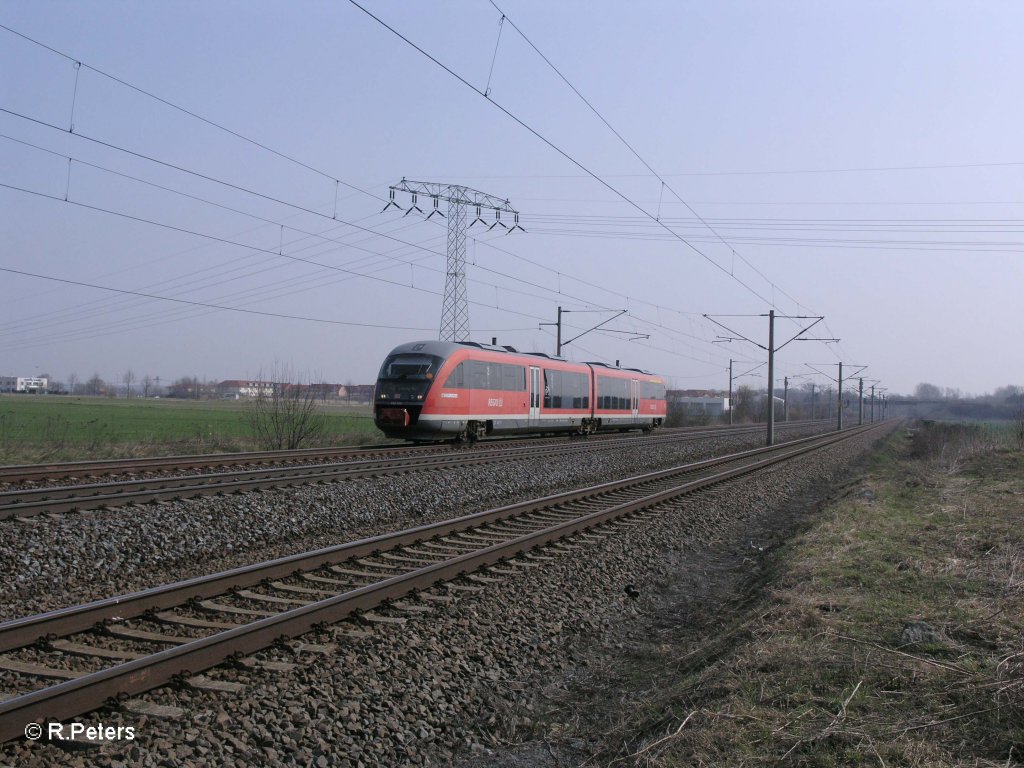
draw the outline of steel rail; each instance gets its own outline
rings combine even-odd
[[[230,494],[254,490],[405,473],[411,471],[431,470],[492,463],[520,457],[533,458],[553,454],[610,450],[629,445],[637,438],[620,438],[566,445],[561,443],[536,446],[517,446],[497,448],[480,452],[450,452],[408,456],[403,455],[338,463],[306,465],[302,467],[284,466],[206,474],[84,484],[12,489],[0,492],[0,520],[16,517],[28,517],[44,513],[58,513],[218,494]],[[644,442],[645,446],[700,440],[708,435],[704,432],[689,432],[678,435],[661,435]]]
[[[683,474],[689,474],[762,455],[836,439],[836,435],[832,433],[824,436],[814,436],[771,447],[762,447],[517,503],[403,530],[250,565],[119,596],[0,623],[0,652],[26,646],[48,636],[64,636],[89,629],[104,621],[137,617],[149,611],[163,610],[192,600],[208,598],[236,589],[385,550],[398,548],[544,509],[598,497]]]
[[[143,472],[170,471],[269,463],[293,463],[317,458],[363,457],[377,453],[432,453],[463,449],[446,445],[387,444],[361,447],[348,446],[270,451],[184,455],[127,459],[107,459],[0,466],[0,485],[72,477],[92,477]],[[747,425],[709,427],[660,428],[662,432],[696,432],[723,433],[752,429]],[[487,439],[475,446],[488,448],[511,442],[551,442],[551,438],[511,437]],[[590,440],[615,439],[618,435],[594,435]],[[790,426],[814,424],[819,422],[794,422]]]
[[[499,543],[460,555],[271,616],[68,681],[0,702],[0,742],[17,737],[27,723],[64,719],[93,710],[112,697],[139,693],[166,683],[182,675],[198,673],[239,654],[251,654],[285,637],[300,635],[326,623],[335,623],[356,613],[518,555],[621,517],[750,473],[882,427],[881,423],[806,440],[745,453],[754,461],[633,500],[621,503]]]

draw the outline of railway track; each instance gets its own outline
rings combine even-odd
[[[131,696],[304,633],[315,627],[360,615],[366,620],[388,620],[390,615],[428,612],[439,602],[450,601],[460,591],[481,589],[491,579],[514,574],[517,569],[540,566],[553,555],[535,554],[536,549],[575,536],[568,547],[585,546],[587,540],[612,534],[617,527],[640,525],[667,502],[883,427],[877,424],[712,459],[275,560],[0,624],[0,684],[18,695],[0,703],[0,742],[18,737],[28,723],[71,718],[103,706],[108,700]],[[69,670],[69,658],[82,659],[78,671]],[[38,680],[64,680],[41,688]]]
[[[727,430],[694,430],[640,437],[608,437],[596,440],[562,441],[532,441],[528,444],[498,444],[487,450],[471,451],[450,449],[442,452],[373,456],[359,453],[357,458],[342,462],[267,467],[200,474],[38,487],[24,487],[0,491],[0,519],[25,518],[44,513],[59,513],[212,495],[234,493],[315,483],[337,482],[367,477],[499,463],[520,458],[537,458],[560,456],[568,452],[612,451],[640,440],[651,446],[704,439],[709,436],[744,434],[762,431],[762,427],[746,427]]]
[[[97,478],[128,474],[179,473],[185,471],[243,466],[290,465],[321,461],[357,460],[379,456],[432,454],[470,450],[488,450],[514,444],[576,444],[579,438],[549,438],[514,437],[487,440],[467,445],[434,444],[426,445],[394,444],[358,447],[346,446],[322,448],[137,458],[131,459],[111,459],[0,466],[0,486],[75,478]],[[721,434],[751,430],[749,425],[738,426],[662,428],[660,434]],[[622,438],[616,434],[593,435],[586,441],[591,442]],[[784,425],[797,427],[824,423],[819,421],[793,421]]]

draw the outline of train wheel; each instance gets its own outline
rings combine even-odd
[[[483,439],[486,435],[487,428],[485,422],[474,422],[468,422],[466,433],[470,442],[475,442]]]

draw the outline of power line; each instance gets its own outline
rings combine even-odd
[[[585,166],[571,155],[548,139],[542,134],[497,102],[492,99],[467,80],[354,0],[348,1],[379,24],[441,68],[475,93],[484,98],[511,119],[559,154],[628,204],[653,220],[658,221],[630,198]],[[737,278],[712,258],[670,229],[665,227],[675,238],[716,268],[733,279],[754,295],[769,304],[773,303],[741,280]]]
[[[795,304],[799,306],[799,302],[780,288],[742,255],[734,250],[732,245],[728,242],[675,191],[665,180],[609,122],[594,106],[537,47],[530,39],[512,20],[508,20],[515,30],[559,77],[619,140],[644,166],[647,170],[661,182],[663,189],[668,189],[676,199],[680,202],[726,246],[732,250],[734,255],[738,256],[773,288],[778,290]],[[490,0],[492,6],[506,19],[506,14],[497,5],[494,0]],[[660,200],[659,202],[659,216],[649,218],[660,223]]]
[[[381,282],[396,286],[438,295],[440,293],[428,289],[349,270],[342,267],[326,264],[252,245],[241,243],[224,238],[116,211],[71,200],[64,200],[59,197],[7,184],[0,183],[1,187],[55,201],[171,230],[177,232],[205,238],[220,243],[278,256],[288,259]],[[497,308],[502,311],[536,319],[541,318],[507,308]]]
[[[386,238],[410,247],[421,247],[416,245],[384,233],[361,226],[353,222],[328,216],[318,211],[270,196],[208,175],[197,172],[179,165],[166,162],[153,157],[132,151],[120,146],[113,144],[79,133],[72,134],[84,139],[147,161],[155,163],[214,183],[219,184],[238,191],[256,196],[294,209],[330,220],[339,222],[343,224],[379,237]],[[227,207],[195,196],[155,184],[151,182],[133,177],[128,176],[115,171],[110,172],[131,178],[142,183],[147,184],[172,192],[176,194],[180,194],[195,200],[226,208]],[[518,282],[522,282],[545,291],[550,291],[550,288],[515,277],[503,272],[479,265],[473,265],[478,268]],[[44,126],[62,132],[64,131],[60,127],[13,111],[0,108],[0,111],[6,112],[12,115]],[[68,156],[26,142],[22,142],[15,140],[40,150],[66,158],[70,160],[75,159]],[[312,236],[317,236],[292,226],[291,225],[290,229]],[[142,221],[148,221],[158,226],[164,226],[173,229],[177,228],[143,219],[138,219]],[[235,209],[227,208],[229,210],[258,218],[262,218]],[[123,215],[129,218],[134,218],[125,214],[121,214],[111,211],[104,211],[118,215]],[[105,170],[110,170],[94,164],[88,164],[93,167]],[[438,251],[431,251],[429,252],[439,256],[445,255]],[[255,249],[270,253],[272,252],[267,249]],[[498,288],[494,284],[484,283],[486,285]],[[61,199],[52,196],[42,195],[56,199]],[[21,190],[26,192],[33,193],[29,190]],[[583,300],[578,297],[571,297],[579,300]],[[277,255],[283,255],[288,258],[288,256],[280,253]],[[77,205],[85,205],[80,203],[74,203]],[[279,222],[270,222],[276,225]],[[193,232],[191,234],[202,234]],[[485,244],[487,241],[480,241]],[[270,220],[263,219],[265,222]],[[512,252],[505,251],[507,254]],[[515,290],[506,288],[506,290]]]
[[[172,102],[129,82],[83,62],[72,56],[2,24],[1,28],[33,44],[43,48],[73,63],[77,66],[86,68],[121,85],[157,101],[167,106],[268,152],[339,184],[343,184],[353,190],[375,197],[370,193],[336,177],[242,134],[186,108]]]
[[[665,178],[688,177],[713,177],[775,175],[801,175],[908,171],[1016,167],[1024,166],[1024,161],[1004,161],[1000,162],[928,164],[916,165],[849,167],[811,169],[773,169],[717,171],[682,171],[659,174]],[[475,179],[580,179],[588,177],[580,174],[497,174],[495,175],[460,175],[460,178]],[[645,178],[649,174],[629,173],[602,174],[606,178]],[[530,42],[522,32],[517,29],[526,41]],[[538,49],[538,54],[545,58]],[[501,10],[495,5],[496,10]]]
[[[338,267],[251,245],[240,243],[227,239],[135,216],[121,212],[90,205],[72,200],[63,200],[59,197],[6,184],[0,183],[0,187],[65,203],[147,224],[170,229],[174,231],[206,238],[219,242],[302,262],[323,268],[347,273],[356,277],[365,277],[405,288],[411,288],[435,295],[440,295],[438,292]],[[87,286],[101,288],[125,294],[177,302],[195,306],[222,309],[234,309],[205,302],[200,302],[155,295],[144,292],[110,288],[83,283]],[[511,309],[494,306],[500,311],[538,320],[544,319],[537,316]],[[302,317],[234,308],[238,311],[247,311],[251,313],[302,319]],[[48,278],[58,282],[76,283],[73,281],[57,278]],[[393,327],[371,324],[362,324],[368,327]],[[470,303],[491,306],[480,302],[474,301]],[[16,273],[16,270],[5,270]]]
[[[0,271],[12,274],[57,282],[70,285],[142,297],[154,300],[165,301],[212,309],[245,313],[269,317],[299,320],[336,325],[403,330],[427,331],[432,329],[421,327],[387,325],[302,316],[233,307],[164,296],[100,285],[8,268],[0,267]]]
[[[235,190],[254,195],[273,202],[291,207],[297,210],[331,219],[335,221],[340,221],[335,217],[328,217],[324,214],[277,198],[218,179],[211,176],[194,171],[175,164],[162,161],[150,156],[121,147],[81,133],[74,133],[70,131],[65,131],[62,127],[6,109],[1,110],[13,116],[65,133],[71,133],[73,135],[99,145],[116,150],[147,161],[156,163],[180,172],[186,173],[211,182],[224,185]],[[157,100],[194,117],[224,130],[231,134],[265,149],[277,155],[293,160],[285,155],[262,144],[212,122],[207,119],[188,110],[180,107],[167,100],[136,87],[120,78],[109,76],[113,80],[135,90],[137,90]],[[496,270],[490,269],[481,265],[477,264],[476,267],[505,277],[519,282],[523,282],[539,289],[551,292],[550,288],[518,278]],[[483,245],[488,246],[519,259],[536,266],[545,266],[507,250],[491,245],[486,241],[481,241]],[[607,289],[567,273],[556,273],[558,274],[590,286],[599,290],[607,291]],[[334,176],[318,170],[300,162],[299,164],[319,173],[324,176],[336,180]],[[356,227],[374,236],[378,236],[387,237],[387,236],[373,230],[362,227]],[[373,194],[352,185],[347,185],[360,192],[376,199],[381,199]],[[515,292],[515,290],[506,286],[492,286],[497,289]],[[159,185],[153,185],[163,189],[180,194],[188,195],[179,191],[170,189]],[[69,60],[73,60],[70,56],[54,49],[49,49],[54,52],[65,57]],[[231,209],[226,206],[222,206],[223,208],[247,215],[253,215],[235,209]],[[660,310],[669,308],[662,307],[647,302],[643,302]],[[131,177],[126,174],[119,174],[121,175],[145,183],[153,183]],[[101,72],[95,68],[89,66],[89,68],[102,74],[108,77],[107,73]],[[673,330],[666,326],[660,325],[656,323],[651,323],[667,330]],[[352,222],[347,222],[340,220],[343,225],[354,226]],[[639,302],[644,301],[633,297],[627,297]],[[412,243],[404,243],[410,247],[417,247]],[[699,337],[692,337],[696,340],[707,342]],[[210,201],[202,201],[210,204],[219,205]],[[193,199],[202,200],[196,196],[191,196]],[[577,300],[587,301],[576,296]],[[159,226],[160,222],[151,222]],[[88,164],[94,167],[101,168],[93,164]],[[32,42],[36,43],[38,42],[27,38]],[[258,249],[268,252],[267,249]],[[43,45],[45,49],[50,47]],[[14,31],[14,34],[21,34]],[[612,290],[611,293],[617,293]],[[494,285],[492,284],[483,283],[489,285]],[[405,242],[400,240],[397,242]],[[79,161],[84,163],[86,161]],[[118,212],[111,212],[116,214]],[[572,296],[569,294],[562,294],[567,295]]]
[[[317,237],[332,242],[338,243],[342,242],[334,238],[327,238],[319,233],[312,233],[298,228],[292,225],[285,225],[279,222],[244,211],[214,202],[201,197],[167,187],[150,181],[126,174],[92,163],[80,160],[39,146],[34,144],[0,134],[4,137],[16,142],[56,156],[64,158],[94,168],[156,188],[200,202],[253,218],[275,226],[281,226],[303,234],[309,237]],[[376,237],[384,237],[409,247],[424,250],[433,255],[444,256],[441,252],[423,248],[420,244],[412,243],[375,230],[360,226],[354,222],[340,220],[341,224],[352,227],[371,234]],[[488,272],[520,282],[524,283],[543,290],[550,290],[545,286],[530,282],[493,269],[477,265],[481,269]],[[341,243],[348,247],[352,247],[361,250],[377,255],[383,255],[387,258],[394,258],[387,255],[348,243]],[[333,221],[339,221],[338,219],[334,218],[310,209],[301,208],[301,210],[318,215]],[[488,286],[516,292],[515,289],[490,283],[480,281],[476,281]],[[158,226],[164,226],[173,229],[179,229],[174,227],[150,220],[142,219],[136,219]],[[108,213],[125,216],[129,218],[136,218],[118,212],[97,208],[95,209]],[[228,182],[223,182],[212,177],[203,177],[231,186]],[[426,267],[422,267],[441,274],[441,270]],[[290,255],[278,252],[278,255],[287,258],[291,258]],[[181,231],[188,231],[192,234],[199,234],[205,237],[207,236],[200,233],[192,232],[188,230],[178,230]],[[408,264],[412,263],[398,259],[399,263]],[[266,249],[257,249],[269,253],[273,253]],[[327,266],[314,262],[309,262],[321,266]],[[254,193],[249,190],[244,190],[254,194],[260,193]],[[76,202],[75,205],[85,205]],[[22,190],[20,191],[31,192],[30,190]],[[186,172],[191,172],[186,169],[182,169]],[[213,239],[221,239],[210,236]],[[288,203],[283,203],[287,205],[293,205]],[[237,242],[232,244],[240,245]],[[114,148],[121,149],[119,146]],[[66,200],[66,202],[75,202],[71,201]]]
[[[265,195],[212,177],[141,154],[80,133],[73,133],[73,131],[65,131],[60,127],[18,113],[10,110],[1,110],[12,115],[59,131],[68,133],[98,144],[153,162],[160,164],[173,169],[196,176],[215,183],[223,184],[231,188],[251,194],[307,212],[326,216],[318,212]],[[122,79],[101,71],[94,67],[89,66],[88,68],[125,86],[151,97],[158,101],[193,117],[223,130],[230,134],[262,148],[276,155],[286,158],[327,178],[338,180],[333,175],[307,165],[260,143],[193,112],[136,86]],[[71,61],[77,61],[69,55],[38,42],[7,27],[2,27],[23,38]],[[538,263],[507,250],[491,245],[490,247],[536,266],[544,266]],[[608,290],[582,279],[566,273],[557,273],[560,275],[564,274],[571,279],[601,290]],[[350,187],[377,200],[382,199],[365,190],[346,183]],[[520,278],[515,278],[493,270],[488,270],[516,280]],[[486,241],[482,241],[485,246],[489,245]],[[337,220],[335,215],[332,219]],[[479,268],[487,269],[478,265]],[[373,230],[365,230],[371,232]]]
[[[0,27],[29,42],[53,53],[79,66],[83,66],[128,88],[145,95],[163,104],[219,129],[229,134],[327,178],[339,183],[338,179],[334,175],[311,166],[255,140],[142,88],[90,65],[84,64],[73,56],[1,24]],[[346,182],[341,182],[350,188],[378,200],[383,199],[370,192]],[[509,251],[492,246],[498,250],[538,266],[537,263]],[[55,129],[63,131],[60,127],[36,121]],[[95,140],[81,134],[73,134],[93,141]],[[16,115],[26,119],[33,119],[22,115]],[[336,215],[336,198],[335,203],[335,219]],[[122,151],[131,152],[118,147]],[[254,194],[251,190],[246,190]]]
[[[768,299],[702,251],[669,227],[661,225],[657,218],[627,196],[540,133],[446,65],[354,0],[349,2],[386,29],[478,95],[484,98],[515,122],[639,212],[661,226],[675,238],[743,287],[749,292],[771,306],[775,306],[774,293],[777,287],[743,257],[732,249],[733,254],[738,256],[773,287],[773,299]],[[803,307],[800,303],[780,289],[781,293],[791,299],[799,310]],[[699,216],[682,198],[676,195],[679,200],[690,209],[695,216]]]

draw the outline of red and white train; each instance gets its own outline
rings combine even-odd
[[[666,417],[666,387],[661,377],[640,370],[608,366],[602,363],[575,363],[542,353],[519,353],[514,348],[467,342],[421,341],[397,346],[384,361],[374,391],[374,423],[389,437],[417,441],[476,440],[489,435],[536,433],[569,433],[588,434],[602,430],[650,430],[661,425]]]

